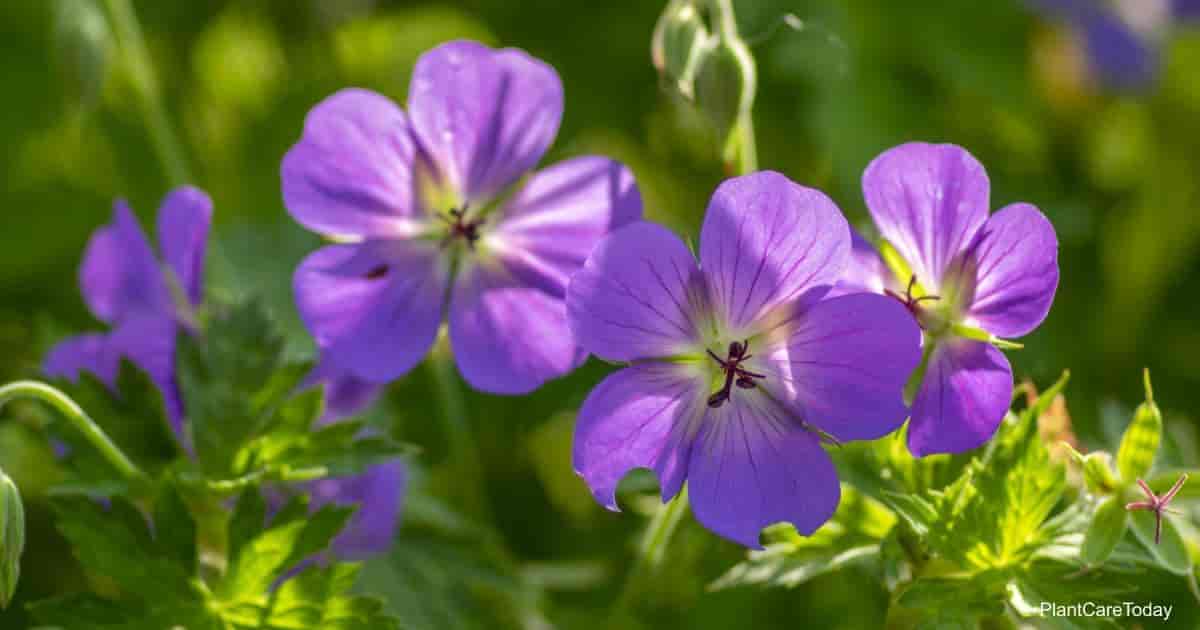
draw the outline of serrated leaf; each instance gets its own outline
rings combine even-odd
[[[1162,432],[1162,415],[1154,400],[1147,370],[1145,376],[1146,400],[1135,410],[1133,418],[1122,437],[1117,455],[1117,469],[1124,484],[1131,484],[1137,479],[1145,477],[1150,471],[1160,444]]]
[[[1191,572],[1193,564],[1185,543],[1171,519],[1163,515],[1160,541],[1156,545],[1155,538],[1156,523],[1154,514],[1146,510],[1134,510],[1129,513],[1131,528],[1137,539],[1162,568],[1178,575],[1187,575]]]
[[[256,534],[262,530],[266,522],[267,508],[266,502],[257,488],[252,488],[242,492],[239,496],[227,528],[227,564],[232,565],[241,552],[245,544],[251,540]]]
[[[283,583],[273,596],[265,617],[265,626],[270,628],[355,629],[380,629],[399,628],[396,620],[384,614],[382,602],[374,598],[346,596],[346,594],[354,584],[360,567],[352,564],[335,564],[327,569],[310,568]]]
[[[1043,605],[1065,605],[1084,602],[1101,603],[1114,603],[1135,589],[1130,576],[1098,568],[1083,571],[1073,563],[1042,558],[1034,561],[1008,584],[1009,604],[1015,612],[1036,627],[1074,629],[1115,627],[1111,618],[1097,617],[1044,616]]]
[[[1109,556],[1126,531],[1127,523],[1127,513],[1119,497],[1108,497],[1101,502],[1096,511],[1086,533],[1081,550],[1081,557],[1084,562],[1090,564],[1096,564],[1104,562]]]
[[[986,571],[981,573],[918,578],[901,593],[897,601],[904,608],[922,612],[935,619],[946,619],[964,621],[1002,613],[1007,600],[1006,577],[999,571]]]
[[[197,552],[196,545],[196,525],[188,508],[175,485],[166,482],[161,488],[155,500],[153,517],[155,542],[161,552],[183,568],[185,575],[193,575],[196,571]]]
[[[919,495],[903,495],[891,492],[884,492],[882,499],[909,527],[917,536],[924,536],[928,534],[930,526],[938,519],[938,514],[936,509],[930,501]]]

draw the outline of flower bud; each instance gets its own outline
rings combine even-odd
[[[20,562],[25,540],[25,523],[23,506],[18,489],[4,471],[0,469],[0,608],[6,608],[11,600],[19,580]]]
[[[88,107],[98,100],[106,78],[112,46],[112,34],[104,14],[93,0],[57,0],[55,14],[55,37],[57,66],[68,97],[72,103]]]
[[[693,97],[693,81],[699,63],[709,45],[709,31],[702,16],[700,7],[690,0],[673,0],[667,7],[657,22],[652,41],[652,62],[664,80],[670,82],[672,87],[690,101]]]
[[[756,91],[756,71],[753,57],[745,43],[739,39],[721,37],[713,48],[705,53],[695,74],[695,101],[700,110],[706,113],[722,137],[728,136],[734,129],[741,114],[751,112]]]

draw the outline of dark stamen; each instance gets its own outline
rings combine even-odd
[[[755,379],[765,378],[765,375],[749,371],[742,367],[742,363],[751,357],[747,341],[740,342],[735,341],[730,343],[728,349],[728,357],[724,360],[711,350],[706,350],[707,354],[720,366],[724,373],[724,382],[723,387],[708,398],[708,407],[717,409],[730,399],[734,384],[741,389],[753,389],[757,387]]]
[[[929,295],[918,297],[913,297],[913,291],[917,281],[915,274],[913,274],[903,295],[889,289],[884,289],[885,294],[898,300],[917,318],[919,325],[922,319],[918,315],[919,304],[924,301],[936,301],[942,298],[937,295]]]
[[[483,218],[467,220],[468,204],[460,208],[451,208],[448,212],[449,217],[439,214],[440,219],[451,228],[442,242],[443,247],[459,237],[465,239],[469,248],[473,250],[475,242],[480,238],[479,228],[484,222]]]
[[[366,273],[364,277],[371,280],[377,279],[385,275],[388,271],[388,267],[381,264],[371,269]]]

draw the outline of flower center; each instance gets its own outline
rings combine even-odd
[[[469,249],[474,250],[475,243],[480,237],[479,227],[484,223],[484,218],[467,218],[469,207],[465,205],[461,208],[451,208],[446,215],[439,215],[440,219],[450,228],[442,242],[442,247],[446,247],[452,242],[460,240],[465,241]]]
[[[765,378],[765,375],[752,372],[742,367],[742,363],[753,356],[748,352],[748,340],[743,342],[734,341],[729,345],[727,358],[723,359],[711,350],[705,350],[708,354],[720,367],[724,373],[724,383],[722,388],[710,396],[707,403],[710,408],[719,408],[730,399],[733,386],[743,389],[752,389],[757,387],[756,379]]]
[[[910,277],[906,290],[903,295],[889,289],[884,289],[885,293],[901,302],[909,311],[922,329],[932,334],[939,333],[949,325],[949,318],[937,310],[924,307],[920,304],[927,301],[934,302],[943,299],[938,295],[914,296],[913,292],[917,282],[917,278],[915,274]]]

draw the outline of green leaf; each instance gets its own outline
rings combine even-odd
[[[155,501],[153,517],[155,537],[158,548],[182,568],[187,575],[196,573],[197,552],[196,543],[196,525],[186,504],[180,495],[176,486],[168,483],[162,486]]]
[[[1117,455],[1117,468],[1123,483],[1129,484],[1140,478],[1144,478],[1149,472],[1160,444],[1162,432],[1162,415],[1154,401],[1148,369],[1144,373],[1145,393],[1146,399],[1135,411],[1133,419],[1123,435]]]
[[[930,528],[938,518],[938,511],[930,501],[919,495],[903,495],[891,492],[884,492],[883,499],[887,504],[909,527],[917,536],[924,536],[928,534]]]
[[[237,501],[227,529],[227,565],[232,566],[242,551],[244,545],[252,539],[264,526],[266,522],[267,510],[266,502],[257,488],[252,488],[242,492]]]
[[[1192,569],[1192,561],[1182,537],[1169,517],[1163,515],[1161,537],[1159,544],[1155,544],[1155,531],[1156,525],[1154,513],[1146,510],[1135,510],[1129,513],[1132,529],[1136,537],[1162,568],[1179,575],[1188,575]]]
[[[1119,497],[1108,497],[1101,502],[1095,513],[1085,536],[1081,552],[1081,557],[1084,562],[1090,564],[1098,564],[1104,562],[1112,552],[1124,534],[1127,526],[1127,514]]]
[[[877,561],[880,553],[880,542],[896,524],[896,517],[882,504],[843,485],[842,498],[837,511],[831,519],[810,536],[800,536],[791,525],[768,527],[767,536],[771,541],[762,551],[750,551],[746,560],[734,566],[710,586],[710,591],[746,585],[765,585],[791,588],[822,574],[835,571],[853,564]]]
[[[1065,628],[1117,628],[1110,617],[1061,617],[1043,616],[1043,605],[1066,605],[1085,602],[1102,603],[1115,603],[1134,590],[1134,574],[1109,571],[1107,567],[1082,570],[1071,562],[1040,558],[1031,563],[1008,584],[1009,604],[1016,613],[1038,627]]]
[[[311,568],[288,580],[276,591],[266,612],[264,627],[278,628],[349,629],[374,629],[385,630],[399,628],[397,621],[384,613],[382,601],[371,598],[345,596],[347,592],[352,588],[359,573],[359,566],[350,564],[335,564],[328,569],[322,570]]]
[[[1113,475],[1112,455],[1104,451],[1097,451],[1084,455],[1075,450],[1073,446],[1065,442],[1060,442],[1080,467],[1089,492],[1099,495],[1114,494],[1121,486],[1121,482]]]
[[[1004,609],[1007,598],[1005,587],[1006,576],[1000,571],[985,571],[977,573],[918,578],[901,593],[897,601],[900,606],[922,613],[927,618],[924,623],[928,624],[943,620],[953,620],[960,623],[970,619],[1001,614]]]

